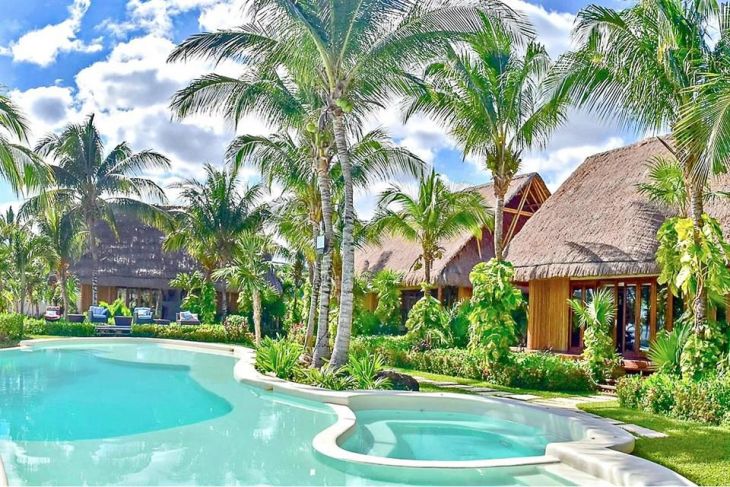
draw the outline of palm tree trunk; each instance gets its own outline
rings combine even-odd
[[[227,280],[222,279],[223,288],[221,296],[221,323],[224,323],[226,318],[228,305],[227,292]]]
[[[307,319],[307,326],[304,341],[304,348],[305,352],[308,351],[311,344],[314,331],[314,326],[317,315],[317,307],[320,284],[320,258],[316,257],[312,263],[312,273],[309,309]]]
[[[430,290],[431,283],[431,265],[432,267],[431,259],[427,257],[424,252],[423,260],[424,266],[424,273],[425,281],[427,285],[424,291],[424,295],[431,295],[431,288]]]
[[[23,315],[25,311],[26,291],[26,287],[25,270],[23,269],[20,273],[20,314]]]
[[[253,315],[254,326],[255,336],[255,344],[258,346],[261,340],[261,326],[262,310],[261,295],[258,289],[254,288],[252,293]]]
[[[95,220],[93,217],[87,219],[87,227],[89,234],[89,248],[91,260],[91,302],[92,306],[98,306],[98,286],[97,263],[97,254],[96,243],[94,234],[95,230]]]
[[[334,233],[332,223],[333,208],[331,199],[330,162],[329,158],[323,153],[318,165],[318,180],[321,197],[322,211],[322,218],[325,234],[325,248],[321,258],[320,269],[319,307],[318,316],[317,336],[314,346],[312,361],[312,367],[318,368],[322,366],[324,359],[329,358],[330,354],[328,329],[329,325],[329,314],[331,283],[332,243]]]
[[[354,257],[354,189],[346,137],[346,131],[343,119],[343,114],[337,109],[333,119],[333,125],[338,157],[345,185],[344,198],[345,215],[342,233],[341,253],[342,265],[342,277],[339,308],[339,316],[333,354],[330,366],[336,370],[347,363],[350,343],[353,315]]]
[[[495,258],[499,261],[503,261],[503,231],[504,209],[504,203],[505,191],[502,190],[501,185],[495,179],[494,186],[494,191],[496,202],[494,228],[493,236],[494,242]]]
[[[65,263],[62,263],[59,269],[59,282],[61,287],[61,291],[63,308],[63,318],[67,320],[68,314],[68,302],[67,283],[66,285],[67,277],[66,272]]]
[[[703,334],[705,330],[707,315],[707,290],[705,285],[706,273],[706,268],[702,267],[700,274],[696,276],[697,282],[697,291],[692,304],[694,328],[696,333]],[[693,222],[695,243],[699,245],[701,240],[700,235],[702,231],[703,223],[702,217],[704,212],[703,203],[704,190],[702,185],[694,183],[691,186],[690,204],[691,202],[691,217]]]

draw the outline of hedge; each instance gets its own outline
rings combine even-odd
[[[2,313],[0,316],[0,341],[9,340],[22,340],[24,333],[24,320],[22,315],[14,313]]]
[[[247,345],[251,345],[253,341],[249,333],[243,333],[239,330],[231,330],[222,325],[209,325],[189,326],[170,324],[172,325],[132,325],[131,336],[136,337],[175,339],[191,341],[225,343],[229,343]]]
[[[79,323],[73,323],[62,320],[49,322],[44,319],[25,318],[24,322],[25,332],[26,335],[47,335],[58,336],[87,337],[94,336],[95,332],[95,328],[94,324],[85,322]]]

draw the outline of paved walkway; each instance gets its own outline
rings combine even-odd
[[[413,376],[420,384],[429,385],[445,389],[450,389],[486,397],[500,397],[553,407],[571,409],[617,426],[627,431],[638,438],[665,438],[666,434],[632,424],[627,424],[617,420],[600,416],[580,410],[577,405],[581,403],[594,402],[603,402],[613,399],[613,395],[597,394],[589,396],[581,396],[550,398],[529,394],[519,394],[496,390],[491,388],[474,386],[452,382],[437,381],[418,376]]]

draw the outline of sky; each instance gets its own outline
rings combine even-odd
[[[5,0],[0,28],[0,85],[23,110],[31,121],[31,142],[72,122],[79,122],[92,112],[108,147],[126,140],[135,150],[154,149],[170,157],[173,162],[172,169],[147,174],[165,187],[181,178],[201,176],[204,163],[221,164],[226,146],[235,134],[232,128],[214,118],[200,117],[180,121],[172,119],[168,105],[171,96],[193,78],[212,71],[235,76],[242,71],[235,65],[213,67],[201,62],[169,64],[164,62],[174,45],[194,33],[234,27],[242,22],[241,6],[246,0],[26,0],[21,2]],[[586,113],[571,112],[568,123],[558,130],[544,149],[524,155],[522,172],[538,171],[553,191],[589,155],[624,145],[636,139],[636,134],[627,133]],[[479,161],[462,159],[461,153],[443,128],[424,118],[416,118],[403,125],[394,103],[394,108],[373,114],[367,125],[387,129],[395,142],[415,152],[456,186],[488,182],[489,176]],[[525,13],[534,25],[540,39],[554,57],[568,49],[575,13],[590,2],[579,0],[504,0],[512,7]],[[377,193],[390,183],[384,182],[356,195],[356,205],[361,216],[367,218],[373,211]],[[265,134],[271,130],[251,116],[239,125],[238,133]],[[0,182],[0,209],[19,201],[4,182]],[[614,7],[626,6],[629,0],[599,0],[592,2]],[[243,171],[243,180],[254,183],[258,176],[251,170]]]

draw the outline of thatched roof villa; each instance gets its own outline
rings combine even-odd
[[[98,242],[98,259],[97,268],[99,300],[109,302],[121,297],[131,309],[135,306],[147,306],[157,310],[157,315],[164,319],[175,320],[175,313],[179,312],[182,298],[181,290],[172,288],[169,283],[178,273],[195,271],[199,268],[195,260],[182,251],[169,253],[162,250],[163,234],[159,230],[144,223],[134,216],[127,214],[117,214],[115,218],[119,233],[118,240],[109,227],[103,222],[99,223],[95,232]],[[91,256],[87,253],[71,267],[71,272],[79,278],[81,286],[80,311],[86,311],[91,304]],[[228,301],[230,309],[236,309],[237,294],[229,290]]]
[[[671,328],[673,322],[682,312],[683,304],[655,282],[660,271],[654,258],[658,245],[656,233],[670,212],[650,202],[638,190],[637,185],[647,181],[647,163],[653,156],[670,154],[661,139],[650,138],[628,146],[591,156],[575,171],[547,201],[509,245],[506,258],[516,266],[516,280],[529,286],[528,348],[577,353],[582,349],[582,331],[573,326],[573,318],[567,302],[570,297],[585,299],[599,287],[606,286],[613,289],[617,306],[617,314],[615,330],[617,348],[626,358],[642,358],[657,331],[663,328]],[[706,211],[722,223],[726,235],[730,236],[730,205],[725,201],[716,200],[707,205]],[[730,176],[724,176],[713,182],[713,189],[727,191],[730,187]]]
[[[469,274],[476,263],[488,260],[494,256],[493,237],[491,232],[485,230],[479,243],[473,235],[466,233],[441,244],[444,250],[443,257],[434,262],[432,270],[432,282],[441,301],[448,304],[471,296],[471,284],[469,280]],[[401,272],[403,276],[402,310],[405,315],[421,296],[420,285],[424,280],[424,269],[414,270],[413,265],[421,253],[420,245],[407,241],[400,237],[385,237],[378,245],[370,245],[356,251],[355,260],[355,272],[373,274],[385,268]],[[513,180],[505,199],[504,238],[507,243],[519,232],[525,223],[540,207],[551,194],[541,177],[536,172],[517,176]],[[480,192],[488,206],[493,207],[495,200],[491,183],[468,188]],[[373,309],[376,305],[374,296],[369,296],[368,306]]]

